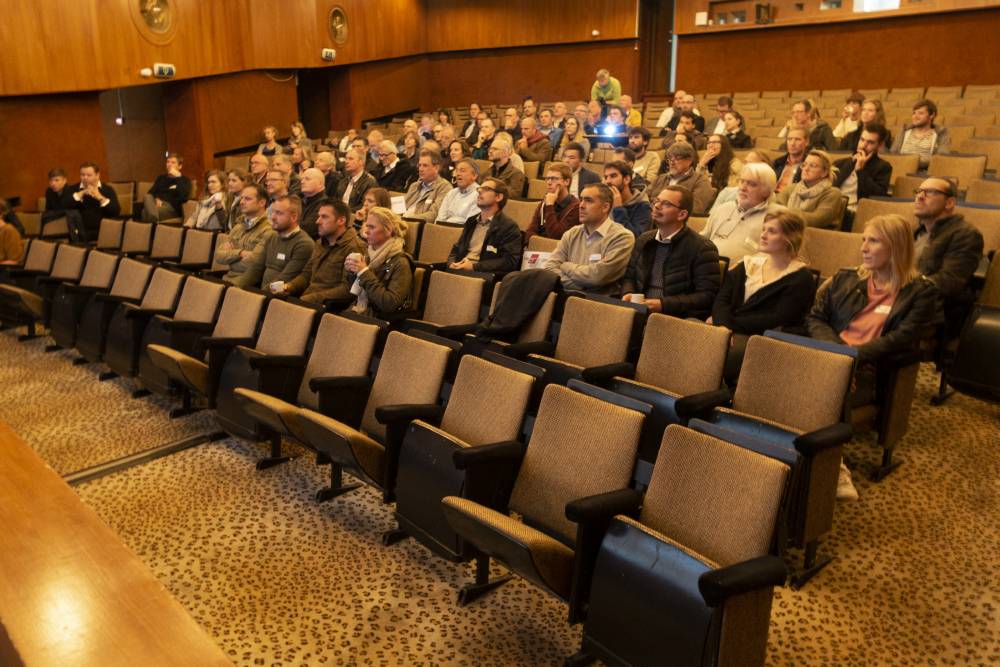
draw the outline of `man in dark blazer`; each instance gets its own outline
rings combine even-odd
[[[346,152],[344,160],[344,175],[337,188],[336,197],[346,203],[354,215],[355,226],[358,227],[363,221],[359,217],[364,201],[364,196],[369,189],[376,186],[375,179],[365,171],[366,152],[357,148],[351,148]]]
[[[582,166],[584,161],[585,151],[581,144],[573,142],[564,147],[562,155],[562,162],[566,164],[570,169],[572,174],[569,191],[574,197],[579,197],[579,193],[588,185],[602,182],[602,177],[596,173]]]
[[[100,182],[100,168],[93,162],[84,162],[80,167],[80,183],[68,187],[69,196],[65,197],[68,230],[73,243],[83,243],[96,239],[102,218],[114,218],[120,214],[120,207],[115,190],[110,185]]]
[[[388,190],[405,193],[410,183],[416,177],[411,163],[398,157],[395,144],[389,140],[384,140],[377,145],[380,166],[373,174],[379,186]]]
[[[451,250],[447,262],[449,268],[457,270],[472,270],[502,275],[519,269],[522,255],[522,232],[515,222],[501,211],[509,198],[509,189],[505,182],[487,177],[479,188],[477,203],[481,213],[471,217],[465,222],[462,234]]]
[[[887,129],[880,124],[870,123],[862,129],[857,146],[852,147],[855,151],[854,155],[834,162],[837,172],[832,184],[848,197],[848,210],[854,212],[860,199],[888,195],[892,172],[892,166],[877,155],[880,147],[888,135]]]

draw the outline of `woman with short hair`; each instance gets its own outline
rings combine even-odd
[[[801,166],[801,180],[786,187],[776,195],[776,202],[800,214],[804,219],[807,226],[829,229],[840,229],[844,207],[840,190],[832,185],[832,181],[836,174],[836,169],[833,165],[831,157],[825,151],[813,150],[806,157]]]
[[[405,251],[405,239],[407,223],[388,208],[377,206],[369,211],[362,228],[362,233],[368,244],[367,253],[351,253],[344,262],[345,282],[351,284],[350,291],[357,298],[351,310],[355,312],[385,318],[409,308],[413,276],[411,260]]]

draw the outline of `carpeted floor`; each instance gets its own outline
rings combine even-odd
[[[326,481],[308,455],[261,473],[252,467],[264,446],[229,438],[170,456],[76,487],[82,499],[96,509],[239,665],[407,664],[554,665],[576,649],[580,629],[566,626],[564,606],[520,580],[465,608],[455,606],[456,589],[472,575],[471,568],[436,559],[410,540],[386,549],[378,542],[381,532],[392,527],[391,510],[369,489],[318,506],[311,494]],[[906,464],[877,486],[854,474],[862,499],[838,504],[834,530],[822,548],[837,558],[801,591],[777,590],[770,634],[768,662],[775,665],[951,665],[1000,664],[1000,408],[958,395],[937,409],[926,404],[937,378],[928,367],[922,370],[910,431],[899,450]],[[124,383],[98,383],[93,369],[69,366],[68,359],[40,353],[40,344],[18,344],[5,332],[0,341],[0,415],[47,459],[73,460],[85,446],[88,459],[114,455],[123,439],[151,446],[186,435],[181,429],[205,430],[210,424],[166,420],[162,402],[130,400]],[[872,464],[879,454],[868,438],[849,445],[851,463]],[[62,405],[71,399],[88,410],[68,410]],[[79,424],[82,417],[99,421],[100,428]]]

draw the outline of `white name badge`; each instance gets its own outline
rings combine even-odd
[[[491,245],[487,245],[486,248],[486,252],[496,253],[498,252],[496,247]]]
[[[521,270],[536,269],[541,269],[552,254],[549,252],[530,251],[532,252],[525,252],[523,256]]]
[[[286,259],[286,255],[283,253],[277,253],[277,259],[283,261]]]
[[[391,199],[391,209],[395,214],[401,215],[406,212],[405,196],[393,196]]]
[[[600,261],[602,257],[600,253],[595,253],[590,255],[588,259],[589,263],[598,262]]]
[[[888,315],[891,311],[891,306],[887,305],[879,305],[873,310],[877,314],[884,315]]]

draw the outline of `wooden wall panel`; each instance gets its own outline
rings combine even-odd
[[[573,2],[540,2],[536,0],[428,0],[427,35],[427,50],[431,52],[511,47],[529,45],[624,39],[636,37],[636,0],[577,0]],[[595,29],[600,31],[599,37],[593,37],[591,33]]]
[[[883,21],[777,28],[761,31],[739,31],[679,37],[678,46],[677,87],[691,91],[738,91],[827,88],[869,88],[1000,83],[1000,42],[996,38],[996,27],[1000,21],[1000,8],[971,12],[895,18]],[[919,57],[913,47],[918,44],[933,45],[925,52],[933,58]],[[804,56],[790,59],[789,53]]]
[[[291,72],[244,72],[198,80],[200,106],[209,147],[213,153],[261,142],[262,127],[267,124],[277,125],[280,137],[289,135],[291,123],[298,119],[298,111],[295,78]]]
[[[362,120],[391,114],[409,109],[422,108],[429,104],[430,84],[428,62],[425,56],[415,57],[355,65],[350,67],[350,98],[352,127],[358,127]]]
[[[78,165],[84,161],[94,161],[101,166],[103,180],[114,180],[116,174],[108,168],[101,122],[101,111],[97,92],[38,97],[14,97],[0,98],[0,126],[2,133],[0,144],[0,163],[8,165],[0,189],[0,197],[20,196],[25,210],[35,210],[35,199],[44,195],[47,184],[46,174],[49,169],[60,166],[65,169],[71,182],[78,180]]]
[[[429,75],[433,91],[428,106],[433,107],[465,105],[474,100],[484,104],[510,103],[530,94],[537,100],[548,101],[589,98],[596,71],[605,66],[622,82],[623,92],[634,95],[638,56],[634,40],[556,46],[541,46],[495,51],[475,51],[430,55]]]
[[[139,86],[104,92],[99,95],[108,167],[118,181],[150,181],[163,171],[163,157],[166,147],[165,120],[163,116],[163,86],[159,85]],[[120,112],[118,95],[125,120],[123,125],[116,125],[115,120]]]

